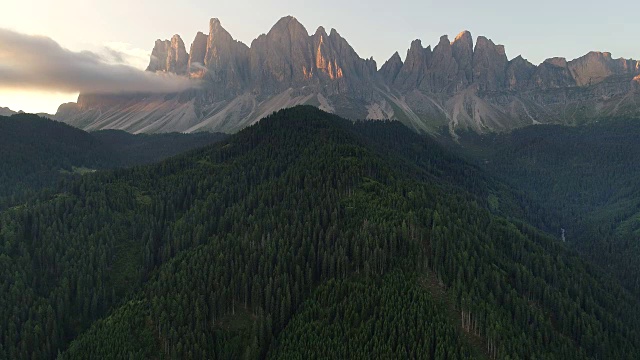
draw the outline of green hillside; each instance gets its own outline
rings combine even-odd
[[[374,357],[554,359],[612,358],[637,359],[640,353],[640,303],[612,278],[586,262],[556,239],[517,219],[532,218],[526,199],[434,143],[395,123],[352,123],[309,106],[280,111],[218,144],[149,166],[90,174],[62,182],[55,195],[43,194],[31,204],[0,213],[0,329],[2,358],[52,358],[60,352],[63,359],[178,358],[243,358]]]
[[[486,171],[502,179],[513,187],[522,191],[556,217],[555,223],[551,230],[559,238],[565,228],[565,239],[569,245],[581,251],[587,258],[615,274],[630,289],[640,296],[640,181],[640,167],[637,163],[640,156],[640,122],[636,119],[612,119],[595,124],[577,127],[555,126],[534,126],[516,130],[509,134],[465,137],[462,143],[464,151],[478,161]]]
[[[133,135],[120,131],[102,131],[94,133],[88,133],[65,124],[30,114],[18,114],[10,117],[0,116],[0,209],[21,204],[35,196],[41,189],[54,186],[61,180],[70,176],[86,174],[92,171],[152,163],[191,149],[204,146],[222,140],[225,136],[221,134],[188,134]]]

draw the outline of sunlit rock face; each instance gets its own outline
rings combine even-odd
[[[640,90],[640,75],[639,75],[635,77],[634,78],[632,81],[632,88],[635,90],[633,91],[639,92]]]
[[[193,78],[202,78],[206,70],[204,63],[205,57],[207,52],[207,48],[208,38],[203,32],[198,32],[192,43],[190,48],[188,64],[189,76]]]
[[[619,115],[640,116],[640,64],[637,60],[615,59],[607,52],[592,52],[572,61],[559,57],[549,58],[537,66],[518,55],[509,60],[505,47],[483,36],[474,39],[469,31],[460,32],[452,41],[444,34],[433,48],[417,39],[411,43],[403,60],[397,51],[378,69],[375,60],[361,58],[347,41],[334,28],[327,32],[322,26],[312,34],[294,17],[288,16],[281,19],[266,33],[259,36],[248,46],[234,39],[217,18],[210,19],[208,32],[197,32],[187,52],[180,36],[176,35],[169,40],[157,40],[151,54],[148,71],[175,74],[199,80],[200,87],[177,94],[95,95],[82,93],[77,102],[61,106],[57,115],[59,119],[85,129],[117,128],[133,132],[200,131],[206,130],[234,132],[281,108],[302,104],[311,104],[351,119],[397,119],[418,132],[439,133],[443,131],[454,133],[461,129],[469,129],[477,132],[504,131],[531,124],[546,123],[573,123]]]
[[[150,57],[150,62],[146,70],[153,72],[162,71],[166,71],[167,58],[170,46],[171,46],[170,41],[166,40],[162,40],[158,39],[156,41]]]
[[[171,40],[156,40],[147,71],[158,72],[164,72],[173,73],[179,75],[187,75],[187,71],[189,60],[189,56],[186,52],[184,43],[179,35],[174,35]]]
[[[309,35],[305,27],[292,17],[285,17],[275,24],[268,33],[260,36],[252,42],[250,51],[251,85],[252,90],[263,94],[279,93],[292,87],[324,87],[328,95],[354,91],[360,92],[364,82],[371,82],[376,76],[376,68],[374,60],[362,60],[344,38],[340,36],[333,28],[329,34],[320,26],[313,35]]]
[[[458,91],[463,89],[473,82],[473,39],[471,33],[468,31],[464,31],[458,34],[452,44],[452,54],[458,66],[458,72],[456,77],[454,90]]]
[[[276,23],[267,34],[261,35],[252,42],[250,52],[250,73],[256,89],[262,94],[278,93],[292,87],[302,86],[317,79],[315,68],[315,53],[307,31],[294,17],[285,17]]]
[[[183,40],[181,39],[179,35],[174,35],[171,40],[170,45],[169,51],[167,55],[167,62],[166,71],[180,75],[187,75],[188,64],[189,60],[189,55],[187,54]]]
[[[605,52],[591,52],[583,56],[568,63],[568,67],[578,86],[585,86],[598,83],[613,75],[622,75],[637,73],[638,62],[634,60],[622,59],[612,59],[611,53]]]

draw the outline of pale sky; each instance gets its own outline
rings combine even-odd
[[[167,39],[176,32],[181,35],[188,49],[197,31],[208,32],[208,20],[216,16],[233,37],[249,45],[259,34],[266,33],[279,18],[293,14],[312,34],[320,24],[327,29],[334,28],[348,40],[362,58],[374,56],[379,68],[396,50],[404,57],[411,41],[420,38],[424,46],[437,44],[440,35],[447,34],[451,39],[462,30],[470,30],[474,36],[483,35],[504,46],[510,59],[520,54],[536,65],[548,57],[561,56],[572,59],[594,50],[611,52],[613,57],[640,58],[638,39],[640,32],[640,1],[629,1],[615,4],[601,1],[547,0],[532,1],[496,0],[474,1],[386,0],[350,1],[340,0],[302,1],[285,0],[275,1],[253,0],[218,1],[210,0],[98,0],[9,0],[3,4],[0,28],[26,34],[47,36],[69,50],[103,53],[107,47],[129,55],[124,61],[143,70],[156,38]],[[54,113],[61,102],[75,101],[77,94],[65,89],[48,89],[35,92],[31,89],[6,89],[0,82],[0,106],[7,106],[14,110]],[[0,70],[2,66],[2,47],[7,45],[0,42]]]

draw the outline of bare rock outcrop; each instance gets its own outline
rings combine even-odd
[[[261,35],[252,42],[250,53],[250,72],[252,80],[263,93],[278,93],[292,86],[301,85],[314,76],[313,71],[316,66],[312,57],[313,51],[307,30],[293,17],[289,16],[279,20],[267,34]]]
[[[432,54],[431,47],[423,48],[421,40],[417,39],[412,42],[407,54],[403,65],[399,73],[394,82],[394,86],[405,91],[418,88],[423,79],[431,61]]]
[[[473,74],[474,84],[481,90],[495,91],[506,88],[506,68],[508,62],[504,46],[500,45],[496,45],[489,39],[483,36],[478,36],[473,57]]]
[[[537,67],[536,71],[533,76],[532,83],[536,88],[549,89],[576,86],[576,82],[569,70],[567,60],[561,57],[556,57],[547,59]]]
[[[180,36],[176,34],[172,38],[170,42],[170,46],[169,51],[167,55],[167,62],[166,71],[180,75],[187,75],[188,64],[189,62],[189,57],[186,51],[184,43]]]
[[[223,28],[220,22],[217,18],[210,19],[209,33],[204,60],[204,65],[206,69],[206,79],[222,89],[224,92],[239,93],[244,88],[249,80],[249,48],[241,42],[235,40],[226,29]]]
[[[398,52],[395,52],[383,65],[380,69],[379,73],[384,83],[389,84],[393,84],[403,66],[403,63]]]
[[[536,71],[536,66],[531,63],[519,55],[519,56],[508,62],[506,78],[508,90],[524,90],[532,87],[532,83],[531,81],[533,76]]]
[[[636,76],[635,76],[632,81],[632,88],[635,92],[640,93],[640,75]]]
[[[167,72],[182,75],[186,75],[189,60],[189,56],[186,52],[184,43],[179,35],[175,34],[171,40],[162,40],[158,39],[155,44],[147,71],[158,72]]]
[[[438,43],[433,50],[429,67],[424,70],[425,76],[419,85],[419,89],[434,92],[440,92],[448,90],[449,86],[455,82],[458,71],[458,65],[453,56],[452,47],[447,35],[443,35]]]
[[[504,131],[529,124],[566,122],[575,123],[619,114],[640,116],[640,62],[628,59],[615,59],[607,52],[592,52],[572,61],[559,57],[551,58],[536,66],[520,56],[508,60],[504,47],[482,36],[475,40],[468,31],[460,32],[451,43],[445,34],[435,47],[423,47],[421,40],[413,40],[404,61],[397,51],[378,71],[375,60],[360,57],[346,39],[334,29],[328,32],[321,26],[312,34],[294,17],[288,16],[281,19],[266,33],[253,40],[250,47],[234,39],[216,18],[210,20],[208,34],[198,31],[187,54],[181,38],[177,34],[169,40],[156,40],[147,71],[174,73],[199,80],[198,87],[175,94],[80,94],[77,103],[66,104],[59,109],[58,118],[87,129],[116,128],[137,132],[181,131],[236,131],[281,108],[301,104],[315,104],[321,108],[353,119],[390,117],[399,119],[418,132],[456,131],[462,128],[478,131]]]
[[[189,71],[191,77],[200,78],[204,75],[205,71],[205,58],[207,51],[208,36],[201,32],[197,32],[197,33],[190,47],[188,67]]]
[[[473,39],[471,33],[468,31],[464,31],[457,35],[452,44],[452,54],[458,66],[458,72],[455,87],[455,91],[461,90],[473,82]]]
[[[171,44],[169,40],[163,40],[157,39],[156,41],[150,57],[150,62],[146,70],[153,72],[162,71],[166,71],[167,58]]]

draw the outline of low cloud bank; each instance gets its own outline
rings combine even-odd
[[[101,55],[88,51],[74,52],[64,48],[48,37],[28,35],[0,28],[0,88],[49,90],[63,92],[102,93],[174,93],[198,86],[197,82],[177,75],[146,72],[124,64],[116,64],[112,62],[116,54],[111,54],[112,59],[108,59]]]

